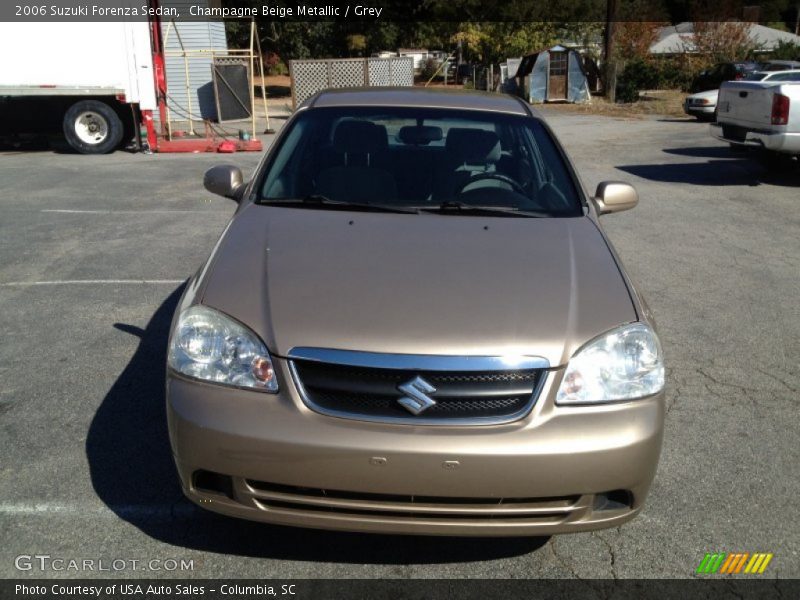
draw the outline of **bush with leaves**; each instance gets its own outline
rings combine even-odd
[[[658,71],[653,65],[642,59],[637,58],[628,62],[617,81],[616,96],[617,102],[624,103],[636,102],[639,98],[640,89],[652,89],[658,86]]]
[[[689,91],[692,82],[699,71],[710,66],[707,59],[701,59],[685,55],[646,60],[636,59],[628,62],[618,80],[617,95],[621,94],[625,99],[618,98],[620,102],[631,102],[636,101],[640,90],[653,89],[679,89],[683,91]]]
[[[632,83],[640,89],[653,89],[659,87],[661,75],[658,69],[654,64],[642,59],[635,59],[627,63],[623,72],[621,78]]]
[[[616,93],[616,102],[621,103],[629,103],[638,102],[640,95],[640,90],[633,80],[620,80],[617,82]]]
[[[430,57],[425,60],[422,63],[420,71],[420,78],[426,82],[432,78],[436,75],[441,63],[437,60],[431,57]]]
[[[800,45],[782,40],[780,40],[775,48],[770,52],[769,57],[774,60],[793,60],[800,61]]]
[[[709,62],[700,58],[694,57],[678,56],[660,60],[657,64],[657,68],[659,75],[657,89],[679,89],[685,92],[689,92],[693,80],[700,71],[711,66]]]
[[[288,73],[286,66],[281,60],[278,54],[269,51],[264,53],[263,58],[263,62],[265,73],[265,75],[284,75]]]

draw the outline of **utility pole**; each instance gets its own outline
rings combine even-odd
[[[614,54],[615,36],[617,9],[618,0],[607,0],[607,14],[605,32],[604,62],[605,84],[605,95],[609,102],[615,102],[616,92],[616,60]]]

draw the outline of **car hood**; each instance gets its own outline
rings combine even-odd
[[[233,316],[262,336],[271,352],[284,357],[295,347],[314,347],[388,353],[490,356],[527,355],[545,357],[551,365],[564,364],[576,349],[595,336],[637,318],[627,286],[603,236],[590,218],[510,218],[427,214],[413,215],[260,206],[252,205],[237,213],[218,245],[200,282],[204,289],[202,303]]]

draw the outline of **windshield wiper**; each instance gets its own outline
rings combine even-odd
[[[513,207],[482,206],[469,204],[458,201],[449,200],[442,203],[436,207],[423,207],[422,210],[446,214],[450,212],[476,214],[480,214],[494,216],[498,215],[512,217],[545,218],[551,216],[545,212],[530,211],[526,211]]]
[[[352,208],[356,210],[386,212],[406,214],[418,214],[419,210],[415,208],[409,208],[384,204],[374,203],[361,203],[335,200],[320,194],[311,194],[303,198],[261,199],[260,204],[277,206],[284,205],[310,205],[322,207]]]

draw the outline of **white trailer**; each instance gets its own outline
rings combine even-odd
[[[157,109],[156,86],[153,70],[153,49],[151,45],[151,23],[143,19],[127,21],[107,22],[38,22],[0,23],[0,54],[4,66],[0,70],[0,133],[15,133],[19,131],[45,131],[59,125],[70,145],[78,152],[92,154],[111,152],[123,142],[131,139],[136,130],[141,112]]]

